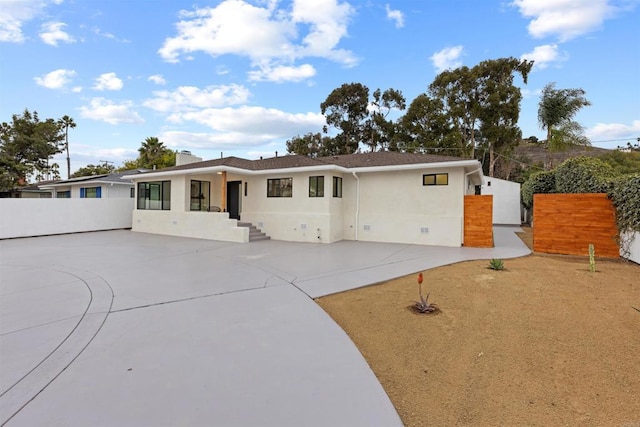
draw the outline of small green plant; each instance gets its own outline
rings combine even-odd
[[[433,303],[428,303],[428,298],[430,294],[427,294],[426,298],[423,297],[422,290],[421,286],[423,282],[423,274],[419,272],[417,280],[419,285],[419,292],[420,300],[415,303],[416,310],[420,313],[432,313],[437,311],[438,307]]]
[[[504,263],[502,259],[494,258],[492,259],[491,259],[489,264],[489,268],[495,270],[504,270]]]
[[[588,248],[589,256],[589,269],[592,273],[596,271],[595,250],[595,248],[593,244],[589,244]]]

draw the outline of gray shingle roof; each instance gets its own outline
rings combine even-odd
[[[430,163],[471,160],[457,157],[414,153],[384,152],[371,152],[313,158],[299,155],[288,155],[256,160],[249,160],[236,157],[228,157],[197,162],[148,172],[164,172],[196,169],[220,166],[225,166],[253,171],[333,165],[349,168],[372,167]]]

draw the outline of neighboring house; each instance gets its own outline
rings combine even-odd
[[[486,184],[482,188],[482,195],[493,195],[493,224],[508,225],[521,225],[521,206],[520,185],[519,183],[491,177],[485,177]]]
[[[54,198],[134,198],[134,185],[132,181],[121,179],[125,175],[134,175],[147,170],[130,170],[130,171],[108,174],[79,177],[61,181],[51,184],[41,186],[42,189],[52,191]]]
[[[249,160],[233,157],[197,162],[123,177],[134,181],[136,186],[136,208],[133,214],[133,231],[239,242],[249,241],[249,229],[242,223],[251,223],[276,240],[331,243],[342,240],[353,240],[455,246],[463,245],[464,195],[474,194],[476,186],[484,184],[479,161],[443,156],[389,152],[375,152],[317,158],[292,155],[256,160]]]
[[[52,198],[52,190],[48,189],[44,189],[41,187],[58,182],[57,180],[51,180],[49,181],[42,181],[37,183],[14,188],[13,190],[0,192],[0,198]]]

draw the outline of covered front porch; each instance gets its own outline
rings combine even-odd
[[[214,171],[207,173],[185,173],[161,177],[145,176],[145,180],[136,180],[136,208],[133,213],[132,231],[236,242],[248,242],[250,230],[245,225],[239,226],[242,199],[241,195],[243,179],[241,175],[224,171]]]

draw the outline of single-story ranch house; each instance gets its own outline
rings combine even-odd
[[[229,157],[186,164],[124,177],[135,182],[136,202],[132,224],[133,231],[238,242],[249,242],[249,222],[274,239],[289,241],[330,243],[342,240],[352,240],[452,246],[462,246],[463,239],[464,195],[476,193],[476,187],[483,184],[483,174],[479,161],[445,156],[389,152],[375,152],[315,158],[293,155],[256,160]]]
[[[122,176],[136,174],[147,170],[143,169],[139,170],[132,170],[107,174],[78,177],[49,184],[40,186],[41,189],[49,191],[53,193],[53,198],[134,198],[134,186],[132,180],[124,180]]]

